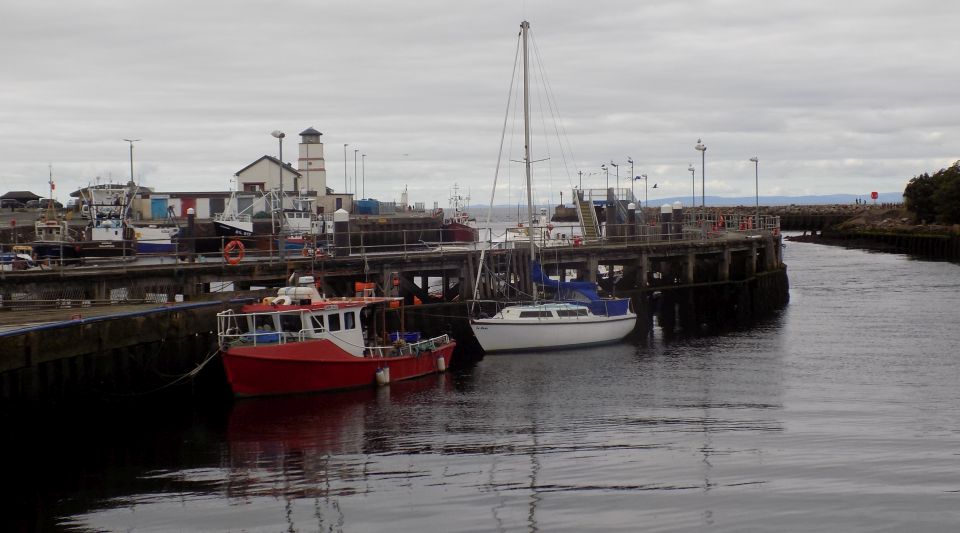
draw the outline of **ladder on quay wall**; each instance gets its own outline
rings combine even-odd
[[[594,241],[599,240],[599,231],[592,200],[588,198],[584,199],[584,190],[574,190],[574,196],[576,201],[578,217],[580,224],[583,237],[585,241]]]

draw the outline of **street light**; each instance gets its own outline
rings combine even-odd
[[[634,162],[632,159],[632,157],[628,156],[627,160],[630,165],[630,176],[635,176],[634,171]],[[631,179],[631,194],[633,194],[633,182]],[[634,201],[634,197],[629,200]]]
[[[130,159],[130,182],[136,181],[134,180],[133,159],[133,143],[141,141],[139,139],[122,139],[129,143]],[[52,200],[52,195],[51,198]]]
[[[701,152],[702,158],[702,167],[701,171],[702,187],[702,203],[701,207],[705,209],[705,154],[707,147],[703,144],[701,139],[698,137],[698,143],[695,147],[696,150]]]
[[[640,174],[642,175],[635,176],[633,180],[631,180],[631,184],[637,180],[643,180],[645,183],[645,197],[644,208],[648,208],[648,176],[645,174]],[[633,195],[633,189],[632,191]]]
[[[755,228],[759,230],[760,226],[759,194],[758,183],[758,164],[759,160],[757,156],[750,158],[750,162],[754,162],[755,166],[755,180],[756,202],[756,222],[754,225]]]
[[[361,173],[362,179],[361,183],[362,189],[362,194],[364,198],[366,198],[365,191],[365,162],[366,154],[361,154]]]
[[[357,158],[359,149],[354,149],[354,161],[355,165],[353,178],[353,192],[356,196],[357,188],[357,173],[358,175],[357,168]]]
[[[645,183],[645,208],[648,208],[648,176],[645,174],[641,175]]]
[[[690,171],[692,176],[692,197],[691,208],[695,207],[695,169],[692,164],[688,164],[688,171]]]
[[[616,188],[619,189],[619,165],[614,162],[611,159],[610,165],[616,168]],[[616,190],[614,196],[616,199],[618,196]]]
[[[275,130],[270,134],[274,137],[278,139],[279,145],[279,190],[280,204],[281,214],[284,206],[283,201],[284,197],[283,176],[283,167],[282,148],[283,138],[285,137],[285,133],[279,130]],[[285,241],[282,230],[282,223],[281,225],[280,238],[279,240],[278,253],[281,258],[284,256]]]
[[[609,190],[609,170],[606,164],[602,164],[600,168],[605,172],[606,176],[606,189]]]
[[[347,151],[348,143],[344,143],[343,147],[344,149],[344,179],[345,183],[344,194],[348,193],[348,188],[347,165]]]

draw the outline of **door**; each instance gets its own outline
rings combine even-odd
[[[158,220],[166,218],[167,214],[167,198],[151,198],[151,219]]]
[[[196,198],[181,198],[181,216],[186,217],[188,214],[188,209],[193,208],[196,212]]]

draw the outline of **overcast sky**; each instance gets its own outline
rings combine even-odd
[[[354,148],[367,155],[359,193],[391,201],[408,185],[411,200],[445,205],[454,182],[481,205],[490,199],[521,19],[527,19],[561,121],[539,118],[533,159],[550,159],[534,165],[538,201],[556,203],[558,193],[583,180],[583,188],[606,186],[600,163],[618,161],[623,186],[629,186],[628,155],[664,196],[691,194],[690,162],[695,165],[698,195],[702,160],[693,147],[700,137],[706,145],[706,195],[753,196],[753,155],[759,156],[760,195],[899,192],[912,175],[945,167],[960,157],[960,3],[949,0],[750,1],[746,0],[358,1],[86,1],[4,0],[0,5],[0,189],[45,192],[50,164],[59,196],[97,179],[123,181],[129,176],[128,138],[135,138],[134,173],[143,185],[166,191],[227,190],[234,173],[264,154],[278,154],[271,130],[285,130],[284,160],[296,163],[297,133],[311,126],[323,133],[329,187],[343,192],[345,167],[352,190]],[[518,202],[521,168],[514,162],[502,169],[496,203]],[[561,131],[567,159],[547,139],[542,130]],[[504,158],[520,159],[523,147],[515,142]],[[518,123],[508,119],[508,140]]]

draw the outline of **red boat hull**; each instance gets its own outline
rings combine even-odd
[[[472,243],[478,241],[479,233],[477,229],[458,222],[452,222],[442,225],[442,238],[443,242],[463,242]]]
[[[443,368],[448,368],[455,345],[453,341],[417,355],[390,357],[357,357],[345,352],[330,340],[319,340],[273,345],[241,346],[226,348],[221,353],[228,381],[234,394],[238,396],[274,395],[346,389],[376,385],[376,370],[389,369],[390,382],[414,378],[441,371],[438,359],[443,359]]]

